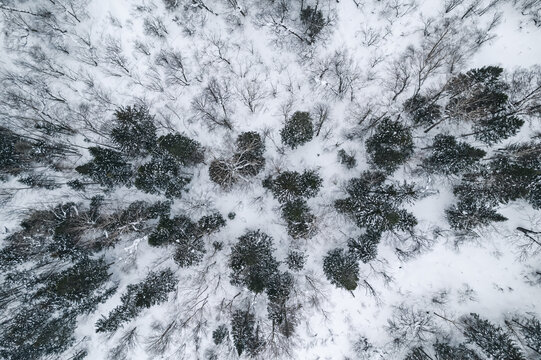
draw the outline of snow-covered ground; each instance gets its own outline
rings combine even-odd
[[[347,241],[363,232],[333,207],[334,201],[345,198],[345,183],[370,168],[364,142],[374,131],[372,120],[384,115],[409,123],[402,104],[416,92],[439,88],[453,76],[479,66],[503,66],[507,75],[520,67],[531,68],[541,61],[541,28],[513,1],[464,0],[447,12],[443,9],[454,1],[416,0],[334,0],[304,1],[304,7],[317,4],[328,22],[311,45],[294,34],[306,34],[297,14],[301,1],[283,1],[291,10],[276,24],[276,0],[193,0],[100,0],[14,1],[0,1],[2,46],[0,64],[5,90],[17,88],[38,101],[39,110],[0,103],[0,125],[20,132],[35,133],[25,118],[51,117],[72,124],[77,133],[55,138],[75,145],[80,154],[63,159],[65,169],[44,171],[59,177],[57,189],[25,188],[11,175],[0,187],[5,200],[0,209],[0,241],[21,229],[19,224],[31,210],[50,209],[60,203],[72,201],[86,208],[92,196],[104,193],[97,185],[82,193],[65,185],[80,176],[72,169],[90,160],[88,146],[107,144],[114,112],[118,107],[145,103],[158,124],[158,135],[176,131],[198,141],[205,149],[205,162],[195,166],[186,194],[172,202],[171,216],[184,214],[196,220],[216,210],[226,218],[226,227],[204,238],[206,253],[199,265],[181,269],[173,260],[174,246],[149,246],[147,233],[122,236],[115,245],[100,252],[110,264],[111,279],[119,289],[92,313],[78,316],[73,346],[57,356],[69,360],[81,349],[87,349],[87,359],[108,359],[127,331],[137,328],[138,339],[122,358],[133,359],[208,359],[213,351],[217,359],[238,358],[233,338],[220,345],[213,344],[212,333],[221,323],[229,326],[233,310],[250,308],[268,345],[256,357],[272,359],[403,359],[414,346],[427,346],[446,336],[456,343],[465,340],[454,322],[472,311],[503,327],[504,320],[517,314],[541,318],[540,252],[520,253],[518,227],[541,231],[541,214],[525,201],[512,201],[497,208],[509,220],[474,229],[474,235],[460,236],[448,225],[444,210],[457,201],[451,189],[460,179],[416,172],[423,150],[439,130],[461,136],[469,129],[446,123],[426,134],[421,127],[412,131],[417,153],[390,177],[390,181],[414,183],[421,194],[414,203],[403,205],[417,217],[416,235],[424,240],[406,259],[396,252],[416,245],[402,233],[384,232],[375,260],[360,264],[359,285],[353,292],[331,285],[323,270],[323,257],[333,248],[347,248]],[[293,273],[295,291],[288,303],[297,308],[293,336],[274,335],[274,324],[267,318],[267,296],[229,283],[231,249],[247,230],[259,230],[273,237],[275,257],[282,272],[287,270],[285,259],[292,248],[308,255],[304,269]],[[266,177],[287,171],[316,170],[324,181],[318,195],[306,201],[316,218],[317,233],[307,240],[289,237],[279,203],[261,183]],[[96,333],[96,322],[120,304],[128,285],[142,281],[150,271],[170,267],[179,281],[167,301],[149,308],[111,334]],[[209,179],[209,165],[214,159],[232,156],[236,136],[245,131],[257,131],[265,141],[265,167],[260,173],[225,190]],[[282,145],[280,131],[294,111],[309,111],[315,119],[319,105],[325,105],[329,115],[312,141],[293,149]],[[192,104],[213,78],[221,84],[233,129],[210,123]],[[135,200],[165,200],[164,196],[147,194],[133,187],[119,187],[105,193],[107,210],[122,209]],[[519,140],[525,141],[541,129],[539,117],[529,117],[518,134],[491,147],[469,137],[465,140],[490,152]],[[12,19],[37,20],[21,10],[34,12],[41,7],[54,9],[59,30],[40,24],[35,32]],[[173,50],[182,55],[186,83],[172,80],[159,55]],[[393,333],[389,322],[403,312],[417,313],[406,335]],[[30,76],[48,87],[49,93],[31,83],[16,84],[5,80],[7,71]],[[442,61],[417,82],[418,71],[431,48]],[[355,155],[357,166],[347,170],[336,155],[341,148]],[[158,351],[148,345],[172,325],[169,342]],[[243,96],[249,87],[257,93],[252,110]],[[162,23],[161,36],[148,30],[148,20]],[[32,58],[32,48],[43,51],[42,59]],[[363,336],[373,347],[359,350]],[[419,336],[420,321],[426,321],[428,330]],[[223,242],[223,249],[215,252],[212,243]],[[401,336],[405,342],[398,345],[394,337]],[[169,11],[165,3],[179,3]]]

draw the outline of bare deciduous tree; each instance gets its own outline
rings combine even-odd
[[[348,96],[351,101],[355,97],[355,93],[360,85],[360,69],[353,59],[345,49],[341,49],[336,51],[314,65],[313,73],[316,84],[321,87],[333,97],[341,99]]]
[[[250,112],[254,113],[263,105],[264,99],[268,96],[268,92],[265,88],[264,82],[259,80],[256,76],[239,82],[236,88],[237,93],[241,100],[243,104],[247,106]]]
[[[211,128],[218,126],[222,126],[230,130],[234,129],[233,128],[231,117],[232,110],[230,102],[231,92],[229,82],[225,80],[220,81],[215,78],[211,78],[211,79],[200,95],[194,98],[192,102],[192,106],[197,115],[203,118]]]

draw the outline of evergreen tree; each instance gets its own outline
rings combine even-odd
[[[100,147],[90,147],[89,151],[93,158],[91,161],[83,165],[76,167],[75,170],[81,174],[89,177],[104,187],[112,188],[117,185],[130,185],[133,173],[131,165],[124,160],[120,152]]]
[[[189,239],[191,238],[185,238],[177,243],[175,253],[173,257],[176,263],[181,267],[187,267],[198,264],[201,262],[206,251],[204,247],[204,241],[199,237]]]
[[[446,107],[446,111],[451,119],[473,122],[473,135],[479,140],[489,144],[501,141],[517,133],[523,124],[523,120],[514,115],[514,111],[508,102],[508,95],[509,85],[500,78],[504,70],[500,67],[488,66],[483,68],[473,69],[464,74],[460,74],[450,80],[445,89],[449,97],[449,101]]]
[[[0,356],[4,359],[16,360],[37,359],[56,354],[60,354],[65,351],[73,344],[75,340],[73,336],[76,326],[76,314],[71,314],[61,317],[51,317],[51,314],[38,307],[24,307],[19,310],[10,323],[7,324],[3,323],[3,329],[1,338],[2,342],[2,346],[0,349]]]
[[[398,229],[398,230],[411,231],[417,222],[414,216],[403,209],[398,208],[403,203],[416,198],[416,194],[412,185],[406,184],[402,185],[388,184],[385,183],[386,178],[384,173],[376,171],[367,171],[362,173],[360,177],[350,180],[346,187],[346,191],[349,197],[344,199],[335,200],[335,207],[338,211],[351,217],[359,227],[369,229],[375,232],[380,232]]]
[[[189,218],[183,215],[179,215],[171,219],[167,217],[161,217],[157,227],[153,233],[149,235],[148,241],[151,246],[158,246],[172,244],[176,245],[176,251],[174,255],[174,260],[182,267],[186,267],[197,264],[201,261],[206,251],[204,247],[204,243],[202,239],[203,230],[199,228],[198,224],[194,222]]]
[[[126,156],[134,156],[145,155],[151,152],[156,146],[156,127],[154,123],[154,117],[150,115],[147,107],[134,105],[120,108],[115,111],[115,126],[111,132],[111,136],[112,140]]]
[[[185,172],[177,161],[170,156],[164,155],[162,156],[155,156],[147,163],[139,167],[135,180],[135,185],[138,189],[147,193],[156,194],[164,193],[167,198],[180,198],[186,185],[191,181],[191,175]]]
[[[108,317],[103,317],[96,322],[96,332],[111,332],[115,331],[124,323],[129,321],[134,318],[144,309],[166,301],[170,292],[174,290],[177,281],[173,273],[170,269],[166,269],[159,272],[150,272],[143,281],[137,284],[128,285],[126,292],[121,297],[121,304],[115,308],[110,312]]]
[[[293,239],[302,238],[309,238],[313,234],[315,217],[311,213],[309,208],[305,200],[301,198],[286,202],[282,208],[282,217],[286,220],[288,233]]]
[[[456,175],[463,172],[471,170],[487,153],[483,150],[476,148],[464,142],[458,142],[454,136],[439,134],[435,136],[433,144],[430,146],[431,154],[423,160],[422,166],[429,171],[449,175],[454,174]]]
[[[160,246],[179,242],[185,239],[192,239],[198,236],[198,231],[197,224],[187,217],[183,215],[178,215],[173,218],[161,217],[158,225],[154,232],[149,236],[148,241],[151,246]]]
[[[275,178],[269,177],[263,181],[263,186],[269,189],[277,200],[282,203],[292,201],[300,197],[307,198],[311,198],[317,195],[322,184],[322,180],[316,171],[308,170],[301,174],[295,171],[287,171],[283,172]]]
[[[376,128],[375,132],[366,142],[366,148],[369,162],[374,166],[381,169],[389,174],[394,172],[399,166],[409,160],[413,154],[414,150],[413,138],[410,130],[399,122],[390,120],[389,118],[384,118]]]
[[[541,208],[541,142],[533,142],[514,144],[500,149],[488,166],[488,170],[478,175],[478,177],[470,182],[481,182],[486,190],[487,195],[490,194],[499,202],[505,203],[521,198],[530,202],[534,208]]]
[[[405,101],[404,105],[404,109],[411,117],[413,121],[416,125],[427,126],[431,125],[438,121],[441,117],[442,113],[441,106],[432,101],[428,98],[424,96],[420,95],[415,95],[415,96]]]
[[[509,86],[501,80],[502,68],[491,66],[487,66],[481,68],[469,70],[466,74],[460,74],[449,81],[445,88],[450,100],[446,107],[446,111],[452,118],[475,121],[488,117],[499,112],[504,109],[508,99],[506,92]]]
[[[472,129],[475,138],[487,144],[492,144],[497,143],[518,133],[525,121],[515,116],[503,114],[495,114],[487,119],[481,119],[474,124]]]
[[[463,344],[457,346],[453,346],[449,344],[437,341],[434,345],[434,349],[436,357],[436,360],[483,360],[475,351],[468,348]]]
[[[344,289],[352,291],[356,289],[359,279],[359,266],[357,260],[354,255],[339,248],[329,251],[323,260],[323,270],[328,280],[333,284]]]
[[[212,334],[213,341],[215,345],[219,345],[222,344],[225,339],[229,337],[229,331],[226,325],[222,324],[215,329]]]
[[[61,307],[68,307],[70,303],[79,305],[79,312],[89,313],[96,305],[91,301],[96,299],[91,299],[92,295],[101,288],[109,279],[110,275],[108,271],[109,265],[105,262],[103,258],[95,259],[84,257],[68,269],[60,273],[53,274],[46,279],[43,287],[36,294],[36,296],[45,297],[50,300],[49,304],[54,303]]]
[[[487,205],[472,197],[468,196],[459,198],[458,203],[445,210],[448,222],[453,229],[458,230],[470,230],[478,226],[485,226],[493,222],[501,222],[507,220],[507,218],[498,213]]]
[[[301,271],[304,267],[306,260],[306,255],[302,252],[294,250],[290,250],[287,255],[286,262],[287,265],[290,270],[295,271]]]
[[[256,327],[255,316],[248,311],[237,310],[233,313],[231,323],[233,341],[236,349],[239,356],[245,352],[252,356],[256,355],[264,348],[265,343],[259,333],[259,326]]]
[[[258,231],[250,231],[239,237],[238,242],[232,248],[229,264],[232,270],[231,277],[231,284],[239,286],[245,286],[251,291],[258,293],[262,292],[267,287],[270,276],[277,271],[278,263],[273,256],[272,239],[269,235]]]
[[[282,141],[285,145],[290,147],[293,149],[306,143],[313,139],[313,122],[310,113],[306,112],[296,111],[290,119],[287,120],[285,125],[280,132]]]
[[[199,220],[197,225],[198,227],[198,232],[201,234],[210,234],[218,231],[222,227],[226,226],[226,221],[220,213],[216,212],[209,215],[204,216]]]
[[[276,272],[270,278],[266,292],[269,300],[267,307],[268,313],[268,317],[273,323],[273,330],[276,326],[286,337],[290,337],[293,333],[295,320],[294,317],[293,308],[288,306],[287,303],[293,288],[293,278],[291,274],[287,272],[282,273]]]
[[[521,318],[514,318],[512,321],[512,325],[515,325],[518,329],[518,331],[522,337],[524,345],[529,349],[535,352],[537,356],[541,356],[541,322],[537,318],[533,317],[520,319]]]
[[[381,238],[381,233],[369,229],[357,239],[348,239],[348,246],[349,252],[353,254],[356,258],[364,263],[367,263],[375,259],[377,255],[377,248]]]
[[[464,335],[468,341],[476,344],[486,355],[495,360],[524,360],[526,359],[519,348],[509,336],[498,326],[493,324],[487,320],[480,318],[478,314],[472,313],[461,320]]]
[[[64,271],[45,274],[39,274],[32,269],[24,271],[21,284],[17,279],[16,273],[12,273],[6,278],[7,282],[2,285],[4,294],[8,295],[7,299],[9,304],[9,294],[18,293],[22,290],[27,291],[19,296],[23,302],[16,307],[4,308],[9,311],[3,315],[2,331],[0,331],[0,357],[7,359],[36,359],[59,354],[68,349],[73,343],[77,316],[94,311],[97,305],[105,300],[115,291],[115,287],[106,287],[110,276],[108,272],[109,265],[102,259],[92,259],[85,257]]]
[[[204,151],[200,143],[186,136],[179,134],[174,134],[170,133],[160,137],[157,141],[160,149],[173,157],[174,160],[185,166],[194,166],[203,162],[204,160]]]

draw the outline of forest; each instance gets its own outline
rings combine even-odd
[[[169,359],[520,360],[541,359],[541,20],[540,0],[0,0],[0,360],[52,359]]]

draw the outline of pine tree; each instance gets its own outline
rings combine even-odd
[[[483,174],[483,179],[488,192],[492,193],[500,202],[504,203],[521,198],[530,202],[534,208],[541,208],[541,143],[533,140],[532,142],[513,144],[499,150],[489,165],[490,170]]]
[[[229,337],[229,331],[226,325],[222,324],[215,329],[212,334],[213,341],[215,345],[219,345],[223,343],[225,339]]]
[[[189,218],[183,215],[179,215],[171,219],[167,217],[161,217],[158,225],[154,232],[149,235],[148,241],[150,245],[157,246],[173,244],[177,247],[173,258],[179,266],[186,267],[198,264],[202,259],[206,251],[201,237],[208,229],[203,229],[199,228],[198,224],[194,222]]]
[[[533,317],[527,318],[513,318],[510,324],[516,326],[523,340],[523,344],[529,349],[535,352],[537,356],[541,356],[541,323],[537,318]]]
[[[428,171],[449,175],[453,174],[456,175],[470,170],[487,154],[483,150],[476,148],[464,142],[458,142],[454,136],[439,134],[435,136],[433,144],[429,148],[431,151],[430,155],[423,160],[422,166]]]
[[[296,111],[290,119],[287,120],[285,125],[280,132],[281,136],[282,142],[293,149],[306,143],[313,139],[313,122],[310,113],[306,112]]]
[[[495,114],[487,119],[481,119],[475,123],[472,129],[475,138],[478,140],[490,145],[491,144],[497,143],[514,135],[516,135],[524,123],[524,120],[514,116],[503,114]]]
[[[414,216],[403,209],[398,208],[402,203],[410,201],[416,198],[416,194],[412,185],[407,184],[401,185],[389,184],[385,183],[386,178],[384,173],[376,171],[367,171],[362,173],[360,177],[350,180],[346,187],[346,191],[349,197],[344,199],[335,200],[335,207],[338,211],[351,217],[360,228],[365,228],[375,232],[382,232],[396,229],[406,231],[411,231],[417,222]]]
[[[364,263],[367,263],[375,259],[377,255],[377,248],[379,244],[381,237],[381,233],[369,229],[357,239],[348,239],[348,246],[349,252],[353,254],[356,258]]]
[[[458,203],[445,210],[448,222],[453,229],[458,230],[470,230],[478,226],[485,226],[493,222],[501,222],[508,219],[496,211],[473,197],[468,196],[459,198]]]
[[[131,165],[124,160],[121,153],[113,150],[100,147],[90,147],[88,152],[93,156],[93,160],[83,165],[76,167],[75,170],[81,174],[89,177],[104,187],[112,188],[117,185],[130,185],[133,173]]]
[[[109,265],[105,262],[103,258],[95,259],[84,257],[65,271],[49,276],[45,282],[44,287],[37,292],[36,296],[49,298],[51,302],[67,307],[66,302],[74,304],[84,305],[85,313],[89,310],[86,306],[94,292],[99,290],[109,280],[110,276],[108,271]],[[91,303],[88,305],[96,305]]]
[[[218,231],[218,230],[226,225],[226,221],[220,213],[216,212],[209,215],[204,216],[199,220],[197,225],[198,227],[198,231],[200,234],[204,234],[208,235]]]
[[[200,237],[192,238],[187,237],[177,242],[176,246],[176,250],[173,258],[177,264],[181,267],[187,267],[198,264],[202,261],[203,257],[206,252],[203,241]]]
[[[287,171],[283,172],[275,178],[269,177],[263,181],[263,186],[269,189],[277,200],[282,203],[292,201],[300,197],[305,198],[311,198],[317,195],[322,184],[322,180],[316,171],[308,170],[301,174],[295,171]]]
[[[287,265],[290,270],[295,271],[301,271],[304,267],[306,260],[306,255],[302,252],[294,250],[290,250],[287,255],[286,262]]]
[[[111,136],[112,140],[126,156],[136,156],[145,155],[153,151],[156,146],[156,127],[154,123],[154,117],[149,112],[147,106],[140,106],[134,105],[120,108],[115,111],[115,126],[111,132]]]
[[[239,237],[238,242],[232,247],[229,263],[232,272],[230,276],[232,285],[245,286],[252,292],[259,293],[266,289],[271,275],[277,271],[278,263],[273,256],[272,239],[269,235],[258,231],[250,231]]]
[[[328,280],[333,284],[344,289],[352,291],[356,289],[359,279],[359,266],[357,260],[354,255],[339,248],[329,251],[323,260],[323,270]]]
[[[389,174],[394,172],[402,164],[409,160],[413,154],[414,150],[413,138],[410,130],[399,122],[390,120],[389,118],[384,118],[376,128],[375,132],[366,142],[366,148],[369,162],[374,166],[381,169]]]
[[[468,121],[473,123],[473,135],[479,140],[489,144],[496,143],[517,133],[524,123],[522,119],[514,115],[515,111],[508,103],[508,95],[509,85],[500,78],[504,70],[500,67],[488,66],[483,68],[473,69],[464,74],[460,74],[450,80],[445,89],[449,97],[449,101],[446,107],[446,111],[450,118],[462,121]]]
[[[474,350],[467,348],[463,343],[457,346],[453,346],[449,344],[437,341],[434,345],[434,349],[436,357],[436,360],[483,360]]]
[[[160,149],[165,152],[182,165],[187,166],[194,166],[203,162],[204,160],[204,151],[200,143],[186,136],[177,133],[177,134],[170,133],[166,135],[159,137],[157,141]]]
[[[276,271],[270,278],[266,292],[269,300],[267,307],[268,313],[268,317],[273,323],[273,328],[278,327],[285,336],[288,337],[292,335],[294,330],[294,321],[295,323],[293,309],[286,304],[293,288],[293,278],[291,274],[287,272],[281,273]]]
[[[475,121],[488,117],[501,111],[506,105],[508,98],[505,92],[508,90],[508,85],[500,79],[503,69],[499,67],[489,66],[470,70],[465,74],[460,74],[449,81],[445,89],[451,100],[446,107],[446,111],[452,118]]]
[[[2,343],[0,350],[0,356],[5,359],[16,360],[37,359],[56,354],[60,354],[68,349],[75,341],[73,334],[76,327],[76,314],[69,314],[62,317],[53,316],[42,308],[35,306],[33,307],[24,307],[20,309],[9,324],[3,323],[2,335],[0,339]]]
[[[405,101],[404,105],[404,109],[411,117],[413,121],[416,125],[428,126],[433,124],[438,121],[441,117],[442,113],[441,106],[432,101],[428,98],[424,96],[420,95],[415,95],[415,96]]]
[[[311,214],[310,210],[305,200],[301,198],[286,202],[282,208],[282,217],[286,220],[288,233],[293,239],[302,238],[308,238],[312,236],[314,232],[314,222],[315,218],[313,214]]]
[[[247,355],[253,356],[257,355],[264,347],[265,343],[259,333],[259,326],[256,327],[255,316],[248,311],[237,310],[233,313],[231,323],[232,332],[231,331],[235,347],[239,356],[245,352],[249,354]]]
[[[191,239],[197,237],[198,233],[197,224],[187,217],[183,215],[179,215],[173,218],[161,217],[158,225],[154,232],[149,237],[148,241],[151,246],[160,246],[175,243],[182,239]]]
[[[126,292],[121,297],[121,304],[115,308],[110,312],[108,317],[103,317],[96,322],[96,332],[111,332],[115,331],[124,323],[129,321],[134,318],[144,309],[162,303],[166,301],[170,292],[173,291],[176,286],[177,281],[173,273],[170,269],[166,269],[159,272],[150,272],[143,281],[137,284],[128,285]]]
[[[191,174],[186,173],[177,161],[170,156],[165,155],[163,156],[155,156],[147,163],[139,167],[135,180],[135,185],[138,189],[147,193],[155,194],[159,194],[163,193],[167,198],[180,198],[186,185],[191,181]]]
[[[34,269],[24,271],[21,284],[17,279],[17,273],[10,273],[8,282],[2,285],[2,292],[7,295],[24,291],[19,298],[24,301],[15,308],[7,307],[8,312],[3,314],[2,332],[0,330],[0,357],[7,359],[35,359],[59,355],[73,344],[77,316],[94,311],[98,304],[106,300],[115,291],[115,287],[106,287],[110,276],[108,272],[109,265],[102,259],[91,259],[86,257],[63,271],[44,274],[37,273]]]
[[[18,175],[30,170],[37,164],[46,165],[54,167],[56,165],[54,160],[60,158],[64,158],[67,150],[65,145],[44,140],[34,140],[28,137],[19,135],[7,128],[0,126],[0,181],[5,181],[8,175]]]
[[[496,360],[524,360],[526,359],[519,348],[509,336],[498,326],[493,324],[487,320],[480,318],[478,314],[472,313],[461,320],[463,327],[463,332],[468,341],[476,344],[488,356]]]

